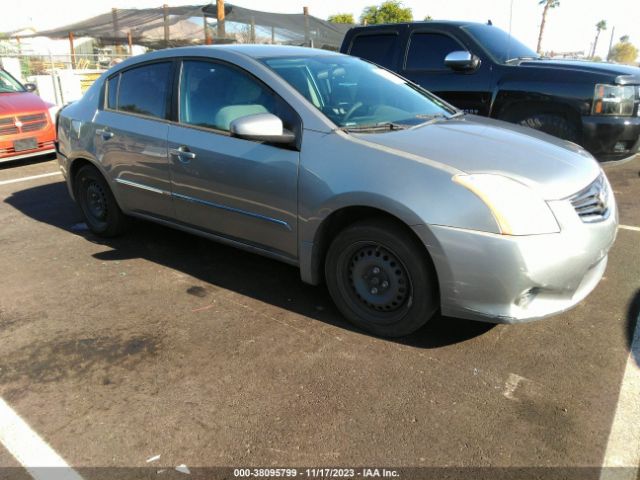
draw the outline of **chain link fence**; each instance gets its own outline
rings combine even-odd
[[[66,54],[24,54],[6,53],[0,56],[0,66],[23,83],[33,83],[36,87],[36,93],[45,101],[60,106],[79,99],[97,78],[110,67],[122,61],[131,55],[118,53],[112,49],[101,49],[97,54],[78,54],[74,55]]]

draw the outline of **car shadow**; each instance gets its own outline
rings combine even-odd
[[[627,311],[626,336],[628,345],[632,356],[639,367],[640,365],[640,291],[638,289],[629,304]],[[638,343],[635,350],[632,348],[634,340]]]
[[[13,192],[4,202],[31,218],[84,238],[88,241],[108,246],[110,250],[94,254],[94,258],[107,262],[141,258],[182,272],[198,280],[185,289],[185,294],[203,298],[212,286],[226,289],[346,330],[359,331],[346,322],[334,305],[325,287],[308,285],[302,282],[297,268],[274,260],[227,246],[193,235],[152,223],[134,220],[129,231],[123,236],[112,239],[104,239],[94,235],[84,226],[81,212],[69,196],[64,182],[57,182]],[[442,316],[438,314],[417,332],[404,338],[392,340],[398,343],[419,348],[432,349],[462,342],[476,337],[490,330],[495,325]]]
[[[3,160],[0,164],[0,170],[10,169],[30,165],[47,162],[56,159],[56,153],[48,153],[44,154],[26,158],[15,160]]]

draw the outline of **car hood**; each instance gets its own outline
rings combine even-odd
[[[370,134],[355,134],[360,140],[420,157],[426,161],[440,163],[464,173],[494,173],[509,177],[533,188],[546,200],[562,199],[574,194],[592,182],[601,173],[601,168],[591,155],[579,146],[528,128],[496,120],[468,115],[461,117],[437,122],[405,130]]]
[[[39,112],[47,110],[48,106],[41,98],[36,95],[29,92],[16,92],[14,93],[0,93],[0,115],[15,115],[25,113]]]
[[[534,61],[522,61],[519,65],[523,67],[538,67],[548,69],[555,69],[576,71],[600,74],[609,75],[615,78],[624,77],[624,78],[617,80],[617,83],[640,84],[640,68],[631,66],[600,62],[596,62],[573,60],[536,60]]]

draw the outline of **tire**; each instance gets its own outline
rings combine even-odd
[[[88,227],[95,234],[102,237],[114,237],[119,235],[125,230],[127,223],[127,218],[120,209],[107,183],[101,173],[94,167],[89,164],[80,168],[75,178],[75,187],[76,199],[84,215]]]
[[[353,224],[340,232],[330,245],[325,262],[325,276],[329,292],[341,313],[354,325],[377,336],[386,337],[399,337],[409,335],[423,326],[439,308],[437,280],[431,260],[424,247],[399,225],[393,222],[382,220],[369,220]]]
[[[558,114],[533,114],[521,119],[518,123],[521,125],[529,127],[568,141],[575,142],[578,140],[578,130],[575,125],[564,117]]]

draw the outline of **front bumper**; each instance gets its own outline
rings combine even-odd
[[[620,160],[635,155],[640,150],[640,117],[636,116],[630,117],[587,116],[582,118],[582,128],[583,146],[600,161]]]
[[[438,275],[442,315],[499,323],[519,323],[539,319],[568,310],[585,298],[598,284],[606,268],[608,252],[616,237],[618,216],[615,200],[610,189],[609,216],[598,223],[583,223],[568,200],[549,202],[561,228],[561,233],[524,236],[507,236],[442,226],[414,226],[416,233],[420,236],[430,252]]]

